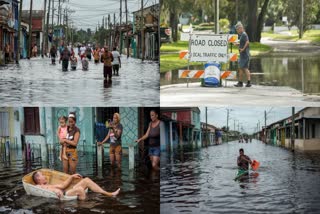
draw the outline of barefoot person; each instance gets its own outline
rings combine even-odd
[[[120,122],[120,117],[119,113],[114,113],[113,118],[113,120],[109,126],[109,130],[108,134],[102,142],[98,142],[98,144],[99,146],[104,144],[110,137],[110,144],[109,153],[110,157],[111,165],[114,165],[116,159],[118,166],[119,170],[121,167],[121,157],[122,153],[121,138],[123,127],[121,123]]]
[[[62,145],[66,144],[67,149],[66,147],[67,160],[63,160],[63,171],[66,173],[74,174],[76,172],[76,168],[78,161],[77,146],[80,136],[80,130],[76,125],[76,117],[75,112],[71,112],[68,117],[68,119],[67,138],[59,142]]]
[[[118,76],[119,76],[119,68],[121,68],[121,64],[120,53],[117,51],[116,47],[114,47],[112,53],[114,60],[112,63],[113,75]]]
[[[86,198],[86,193],[85,191],[87,188],[94,192],[104,194],[102,195],[111,196],[115,196],[119,194],[120,190],[120,188],[116,191],[111,193],[104,190],[98,185],[89,178],[85,178],[83,179],[79,182],[71,189],[65,192],[65,190],[69,187],[73,180],[74,179],[78,179],[82,177],[82,176],[78,174],[74,174],[72,175],[65,181],[60,184],[52,185],[48,184],[47,178],[39,171],[37,171],[33,173],[32,178],[35,184],[39,187],[54,192],[60,199],[63,195],[68,196],[78,196],[79,201],[80,200],[85,200]]]
[[[155,109],[150,111],[151,122],[149,123],[149,127],[147,131],[143,137],[142,137],[135,141],[138,143],[139,143],[144,140],[148,138],[149,138],[149,156],[152,163],[152,165],[153,169],[158,170],[159,170],[160,155],[160,122],[161,122],[158,117],[158,114]]]
[[[236,25],[236,30],[240,37],[240,43],[235,45],[238,46],[239,46],[240,57],[239,62],[239,80],[237,84],[234,86],[239,87],[243,87],[243,72],[246,74],[247,78],[247,82],[246,87],[251,87],[251,82],[250,71],[248,70],[249,66],[250,55],[249,50],[249,40],[248,36],[244,30],[243,26],[239,21]]]

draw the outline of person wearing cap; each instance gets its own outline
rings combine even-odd
[[[67,160],[63,160],[63,169],[64,173],[74,174],[76,171],[77,164],[78,162],[77,145],[79,141],[80,135],[80,130],[76,125],[76,116],[75,112],[70,112],[68,119],[67,136],[65,140],[60,141],[61,146],[62,145],[66,144],[67,148],[66,147]]]
[[[243,26],[239,21],[236,25],[236,30],[239,35],[240,39],[240,43],[234,45],[239,46],[240,57],[239,60],[239,80],[237,84],[234,86],[239,87],[243,87],[243,73],[246,73],[247,78],[247,82],[246,87],[251,87],[251,82],[250,84],[251,79],[250,75],[249,66],[250,55],[249,51],[249,40],[248,36],[244,30]]]

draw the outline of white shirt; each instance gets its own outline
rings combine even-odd
[[[118,56],[119,58],[120,56],[120,55],[118,51],[112,51],[112,54],[114,59],[112,63],[112,65],[116,65],[120,64]]]
[[[80,51],[81,55],[85,53],[86,49],[84,46],[80,48]]]

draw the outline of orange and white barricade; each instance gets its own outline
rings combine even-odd
[[[204,70],[179,70],[179,78],[192,78],[196,79],[199,78],[203,78],[204,76]]]

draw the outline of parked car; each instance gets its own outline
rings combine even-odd
[[[170,43],[172,42],[171,33],[171,29],[166,27],[160,27],[160,42],[163,43]]]

